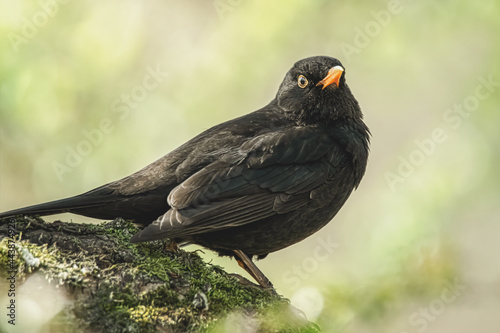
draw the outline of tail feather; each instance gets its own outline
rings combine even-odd
[[[105,205],[110,202],[116,201],[116,198],[112,198],[88,196],[79,195],[77,196],[67,198],[21,208],[0,213],[0,218],[4,218],[19,215],[41,215],[41,216],[72,212],[77,213],[81,209],[89,209]]]
[[[160,189],[153,191],[126,196],[114,193],[110,189],[103,187],[76,196],[54,201],[21,208],[0,213],[0,218],[12,217],[18,215],[38,215],[43,216],[64,213],[71,213],[99,219],[112,219],[120,217],[134,221],[145,226],[155,220],[169,209],[166,197],[167,191]]]

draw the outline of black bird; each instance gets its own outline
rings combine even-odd
[[[300,60],[289,70],[280,86],[276,96],[268,105],[254,112],[210,128],[160,159],[132,175],[77,196],[1,213],[0,217],[28,214],[48,215],[68,212],[101,219],[125,218],[134,220],[145,228],[132,238],[132,243],[168,238],[177,243],[195,243],[216,251],[221,255],[233,256],[264,288],[271,288],[272,284],[252,262],[253,257],[264,258],[268,254],[299,242],[325,226],[336,214],[360,182],[366,168],[369,149],[369,131],[362,119],[362,113],[345,80],[345,70],[339,60],[330,57],[318,56]]]

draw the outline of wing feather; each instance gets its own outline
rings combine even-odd
[[[337,144],[320,131],[307,131],[301,128],[291,128],[276,132],[267,133],[252,139],[243,144],[238,152],[222,158],[208,165],[191,176],[171,191],[168,197],[169,210],[131,240],[136,241],[144,241],[165,238],[185,238],[193,235],[211,232],[256,222],[277,214],[283,214],[300,208],[312,200],[312,192],[335,176],[342,161],[343,152]]]

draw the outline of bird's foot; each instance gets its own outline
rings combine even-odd
[[[277,293],[274,288],[275,287],[262,287],[262,286],[252,282],[246,278],[240,275],[235,273],[234,273],[229,274],[229,275],[236,278],[243,286],[247,286],[260,289],[261,290],[268,292],[274,295],[277,295]]]
[[[239,250],[232,250],[235,254],[235,258],[239,265],[241,267],[247,271],[259,284],[262,289],[269,290],[273,290],[274,293],[276,293],[272,284],[268,278],[264,275],[252,261],[243,251]]]
[[[179,250],[178,244],[174,241],[172,239],[168,245],[167,245],[166,249],[168,252],[172,252],[177,253]]]

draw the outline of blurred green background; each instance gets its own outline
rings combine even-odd
[[[132,1],[81,2],[45,1],[2,1],[0,7],[0,139],[0,211],[7,210],[78,194],[135,172],[211,126],[262,107],[273,98],[284,75],[295,61],[311,55],[330,55],[343,61],[348,83],[360,103],[373,136],[369,164],[364,180],[332,223],[303,242],[273,254],[258,264],[278,289],[327,332],[498,332],[500,328],[500,210],[499,206],[500,42],[499,1],[350,1],[247,1],[239,0],[193,1]],[[243,273],[231,259],[217,257],[205,249],[205,257],[233,272]],[[79,221],[91,219],[68,215],[48,218]]]

